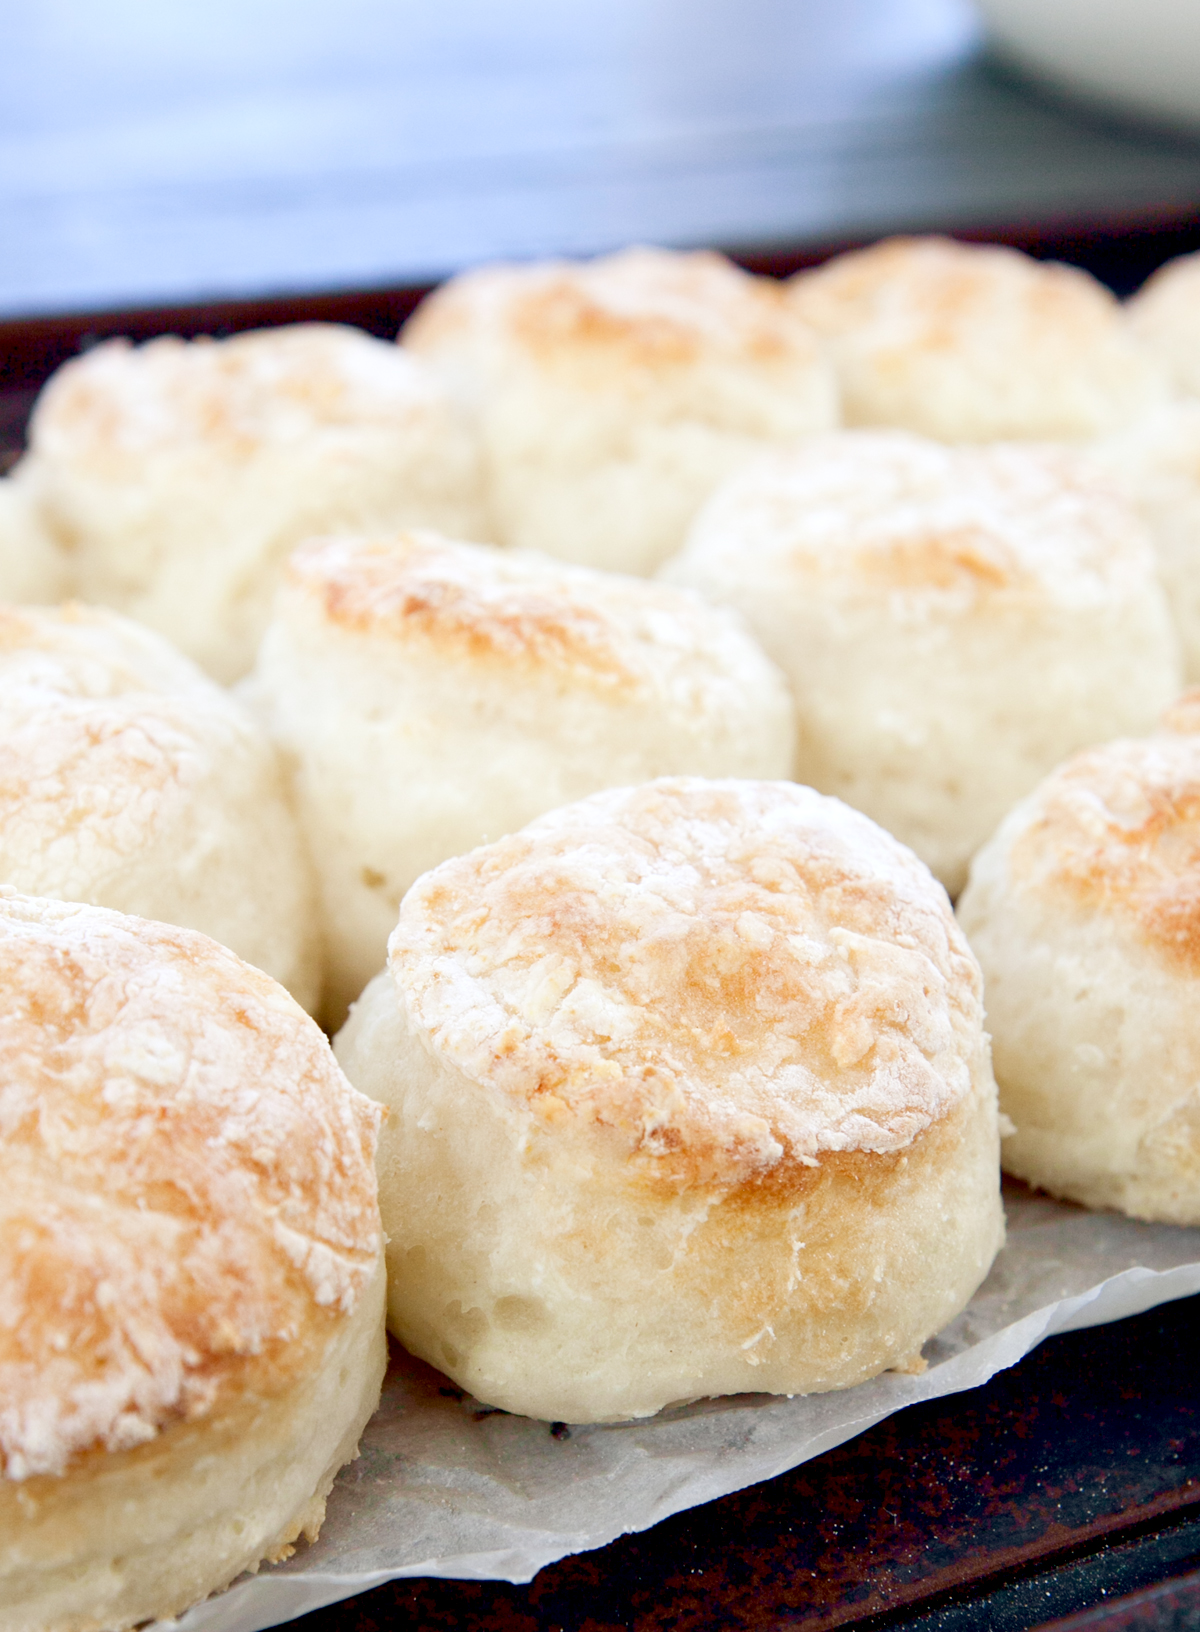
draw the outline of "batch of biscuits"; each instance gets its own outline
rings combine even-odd
[[[1200,1224],[1200,700],[1200,480],[1200,257],[1168,264],[1125,306],[1084,273],[1002,248],[895,240],[775,282],[712,255],[636,249],[590,262],[480,268],[432,293],[393,342],[331,325],[95,347],[62,367],[36,403],[26,453],[0,488],[0,1630],[110,1632],[175,1614],[318,1530],[329,1490],[379,1400],[389,1330],[485,1404],[566,1424],[630,1419],[712,1394],[825,1391],[922,1364],[921,1345],[966,1306],[1003,1241],[999,1162],[1056,1197],[1172,1224]]]

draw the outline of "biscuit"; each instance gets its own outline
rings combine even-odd
[[[61,368],[46,385],[31,416],[29,465],[48,525],[67,550],[81,597],[113,606],[164,633],[215,677],[228,683],[250,668],[285,556],[304,538],[333,526],[432,525],[467,536],[483,536],[488,528],[480,507],[478,449],[466,422],[428,370],[413,357],[352,328],[311,324],[241,334],[226,340],[159,338],[137,348],[120,339],[99,346]]]
[[[1006,1169],[1059,1197],[1160,1222],[1200,1225],[1200,736],[1164,732],[1144,740],[1119,740],[1079,753],[1056,770],[1012,812],[975,859],[958,915],[983,968],[1001,1104],[1017,1129],[1002,1145]]]
[[[596,789],[670,774],[788,776],[795,726],[786,684],[733,614],[709,607],[693,594],[516,552],[450,542],[431,534],[404,534],[385,539],[337,538],[305,546],[295,554],[254,675],[243,690],[294,768],[297,804],[321,880],[329,966],[327,1015],[336,1022],[384,961],[401,896],[416,877],[437,863]]]
[[[691,516],[722,477],[762,446],[829,429],[837,423],[836,382],[819,346],[775,282],[747,275],[716,254],[634,249],[587,263],[550,262],[527,267],[487,267],[455,279],[426,299],[402,332],[404,348],[433,364],[479,416],[491,513],[498,541],[613,570],[646,575],[679,546]]]
[[[792,683],[797,709],[796,777],[863,810],[915,850],[953,894],[963,885],[970,857],[1010,807],[1068,752],[1122,731],[1144,731],[1181,684],[1177,648],[1147,537],[1129,506],[1080,455],[1027,443],[956,449],[902,432],[843,432],[764,459],[724,485],[697,519],[685,548],[660,575],[737,608]]]
[[[99,905],[196,929],[214,937],[287,986],[305,1007],[316,1005],[320,982],[320,946],[314,924],[314,883],[278,756],[248,712],[157,634],[106,609],[67,604],[59,609],[0,607],[0,880],[31,894]]]
[[[792,279],[789,288],[798,313],[825,339],[838,372],[846,425],[898,427],[953,443],[1013,439],[1075,440],[1099,435],[1130,422],[1166,398],[1164,370],[1130,330],[1117,300],[1080,268],[1036,261],[1016,250],[929,237],[892,239],[839,257]]]
[[[377,1162],[389,1258],[389,1325],[405,1344],[488,1404],[566,1422],[638,1417],[694,1397],[751,1390],[793,1394],[841,1388],[915,1358],[923,1342],[961,1309],[983,1278],[1002,1239],[995,1093],[982,1021],[979,973],[941,890],[914,856],[855,811],[795,784],[684,779],[597,794],[426,874],[405,897],[385,972],[371,984],[334,1046],[350,1080],[389,1107]]]
[[[33,900],[6,889],[0,896],[0,1119],[4,1154],[0,1231],[0,1625],[9,1632],[112,1632],[175,1615],[265,1559],[286,1556],[301,1533],[316,1536],[336,1470],[351,1458],[379,1395],[385,1363],[383,1263],[372,1154],[379,1112],[348,1087],[318,1029],[275,983],[202,935],[87,906]]]
[[[54,540],[41,522],[35,500],[26,481],[15,474],[0,480],[0,600],[18,603],[55,603],[67,593],[69,584],[66,562]]]
[[[1195,253],[1175,258],[1159,268],[1127,303],[1129,323],[1134,332],[1167,373],[1176,389],[1190,396],[1200,396],[1200,254]]]
[[[1186,680],[1200,682],[1200,401],[1185,400],[1171,403],[1131,427],[1096,444],[1091,451],[1111,479],[1119,483],[1136,507],[1154,543],[1160,575],[1180,641]]]

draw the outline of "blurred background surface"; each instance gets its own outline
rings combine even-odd
[[[0,318],[425,283],[481,258],[598,251],[631,241],[718,245],[751,255],[803,257],[898,229],[972,230],[1038,242],[1061,236],[1188,228],[1200,202],[1200,144],[1062,104],[988,61],[975,12],[961,0],[604,0],[341,0],[176,0],[0,0]]]

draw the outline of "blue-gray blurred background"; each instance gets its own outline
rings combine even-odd
[[[631,241],[718,245],[752,255],[803,255],[899,229],[975,230],[1039,244],[1059,238],[1188,229],[1200,200],[1200,144],[1063,105],[989,61],[973,11],[960,0],[344,0],[0,0],[0,318],[425,283],[480,258],[601,250]]]

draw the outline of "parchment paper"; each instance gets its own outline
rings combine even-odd
[[[1153,1226],[1060,1204],[1006,1185],[1009,1240],[983,1287],[955,1323],[924,1347],[929,1370],[919,1376],[887,1374],[847,1391],[791,1399],[753,1395],[701,1402],[633,1424],[576,1428],[556,1436],[548,1424],[484,1409],[432,1369],[395,1350],[379,1411],[367,1429],[360,1459],[341,1472],[320,1538],[286,1563],[244,1578],[171,1624],[172,1632],[254,1632],[400,1576],[430,1576],[527,1581],[544,1565],[784,1471],[858,1434],[903,1406],[978,1386],[1052,1334],[1113,1321],[1200,1290],[1200,1229]]]

